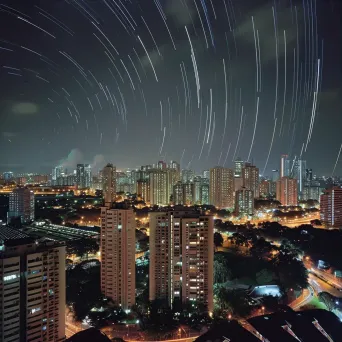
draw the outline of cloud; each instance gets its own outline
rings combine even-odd
[[[245,18],[238,26],[236,30],[236,39],[249,45],[254,47],[254,37],[251,18],[253,14],[256,32],[258,29],[260,45],[261,62],[266,63],[275,59],[277,55],[276,53],[275,42],[274,23],[273,19],[272,8],[267,4],[259,9],[247,14]],[[282,57],[285,53],[284,36],[284,30],[286,33],[286,39],[288,52],[290,51],[289,47],[293,45],[296,41],[297,35],[295,23],[292,23],[292,14],[295,16],[290,7],[278,7],[277,10],[276,18],[278,38],[278,58]],[[302,17],[301,9],[297,8],[297,17]],[[299,30],[299,35],[301,35],[303,30]]]
[[[7,138],[14,137],[18,134],[17,133],[11,132],[3,132],[1,133],[4,138]]]
[[[29,102],[20,102],[14,104],[11,109],[13,113],[18,114],[34,114],[38,112],[39,108],[36,104]]]
[[[94,156],[93,163],[91,165],[92,170],[93,174],[97,172],[102,168],[103,168],[106,162],[105,161],[105,157],[101,154]]]
[[[192,23],[195,19],[197,15],[197,13],[194,6],[192,1],[188,0],[181,1],[179,0],[168,0],[166,4],[166,6],[165,11],[167,15],[171,16],[179,27],[187,25]]]
[[[83,160],[83,155],[81,151],[79,149],[75,148],[74,150],[73,148],[67,157],[67,158],[62,160],[59,162],[59,166],[62,166],[63,168],[70,169],[74,169],[79,162],[80,164]]]

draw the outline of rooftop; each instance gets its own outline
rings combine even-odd
[[[98,330],[94,328],[89,328],[91,329],[84,330],[77,333],[73,335],[73,336],[66,340],[66,342],[110,342],[110,340],[105,334]]]
[[[334,313],[324,310],[309,310],[298,312],[293,311],[289,308],[281,312],[277,312],[272,314],[254,317],[247,320],[248,324],[242,326],[236,321],[224,321],[212,327],[209,331],[198,338],[195,342],[205,342],[214,341],[219,342],[228,341],[233,342],[237,341],[256,342],[262,340],[273,342],[294,342],[298,341],[307,342],[312,342],[341,341],[342,331],[342,324],[338,318]]]
[[[6,243],[7,242],[20,239],[28,239],[29,237],[30,236],[18,230],[11,228],[7,226],[0,226],[0,242]]]

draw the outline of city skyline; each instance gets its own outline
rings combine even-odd
[[[266,1],[222,2],[202,1],[198,5],[191,1],[178,2],[167,0],[139,4],[133,1],[117,12],[107,3],[91,1],[85,5],[73,5],[62,1],[47,3],[42,8],[21,0],[14,5],[8,0],[2,6],[0,27],[4,33],[0,44],[2,61],[0,97],[2,126],[0,144],[4,159],[0,164],[0,170],[47,172],[73,150],[83,154],[80,163],[113,162],[123,168],[132,168],[146,160],[173,159],[180,161],[183,168],[204,169],[211,165],[230,166],[237,156],[258,165],[261,173],[270,174],[271,170],[278,167],[278,156],[282,154],[305,159],[318,174],[341,174],[342,166],[335,163],[340,147],[338,128],[342,123],[339,115],[341,86],[339,69],[340,51],[335,47],[341,33],[337,28],[339,1],[293,2],[288,4]]]

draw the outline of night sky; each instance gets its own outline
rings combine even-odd
[[[3,0],[0,9],[0,171],[49,172],[51,168],[61,163],[70,169],[78,162],[90,162],[96,169],[110,161],[120,168],[151,164],[163,159],[181,161],[181,166],[199,171],[217,165],[232,166],[235,157],[253,161],[266,175],[279,165],[280,153],[303,158],[316,174],[331,175],[341,146],[342,109],[341,100],[341,6],[339,0],[273,0],[64,0]],[[342,175],[342,161],[337,165],[335,174]]]

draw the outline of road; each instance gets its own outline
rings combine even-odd
[[[295,311],[299,309],[303,306],[309,303],[315,295],[314,292],[313,288],[310,285],[306,290],[305,288],[301,296],[299,296],[296,300],[289,304],[290,307]]]
[[[342,292],[339,290],[335,288],[330,285],[325,281],[316,276],[315,274],[311,273],[310,272],[308,280],[310,285],[312,286],[314,290],[317,294],[321,292],[327,292],[336,297],[341,298],[342,298]]]
[[[324,270],[317,268],[313,262],[309,259],[309,261],[306,257],[303,261],[303,262],[308,271],[313,274],[324,282],[328,284],[331,288],[342,291],[342,281],[338,278],[337,278],[332,274]]]

